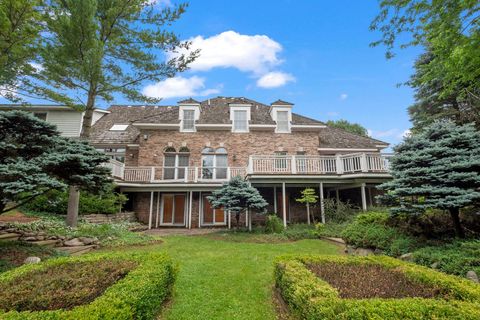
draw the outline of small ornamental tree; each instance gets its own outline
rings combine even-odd
[[[54,126],[33,116],[29,113],[21,111],[10,111],[8,112],[0,112],[0,214],[24,204],[37,196],[52,190],[60,190],[68,186],[93,192],[102,190],[110,181],[109,168],[98,166],[109,158],[84,142],[60,137],[58,132]],[[76,226],[76,217],[67,217],[67,225]],[[10,203],[14,203],[14,206],[6,207]]]
[[[315,190],[312,188],[306,188],[300,192],[302,196],[300,198],[296,199],[297,202],[306,204],[307,214],[307,221],[309,225],[310,223],[310,204],[314,204],[317,203],[318,197],[315,193]],[[322,223],[325,223],[324,218],[322,215]]]
[[[461,225],[459,214],[461,208],[480,202],[480,132],[476,131],[473,125],[456,126],[453,122],[437,122],[425,128],[424,132],[407,138],[394,149],[396,153],[391,162],[391,172],[394,179],[381,185],[380,189],[386,190],[386,194],[380,197],[381,202],[393,204],[392,213],[420,214],[430,208],[449,210],[457,237],[464,237],[464,231]]]
[[[237,229],[239,228],[239,224],[240,214],[248,209],[256,210],[256,211],[264,213],[268,204],[256,188],[252,187],[250,184],[240,177],[235,177],[223,185],[223,187],[212,192],[212,195],[207,197],[213,208],[218,208],[223,207],[223,209],[232,213],[235,214]],[[251,219],[250,217],[249,227],[251,230]]]

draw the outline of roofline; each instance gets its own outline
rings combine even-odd
[[[2,108],[19,109],[27,109],[54,110],[68,111],[81,112],[85,112],[83,111],[74,109],[74,108],[64,105],[44,104],[27,105],[19,104],[0,104],[0,109]],[[111,111],[99,108],[95,108],[94,111],[107,114],[111,113]]]
[[[167,123],[134,123],[136,122],[132,123],[133,126],[144,129],[159,129],[164,128],[168,129],[172,128],[172,129],[181,127],[180,126],[180,123],[175,124]]]
[[[374,148],[320,148],[320,147],[316,149],[319,151],[360,151],[378,151],[378,149]]]

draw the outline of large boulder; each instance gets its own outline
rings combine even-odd
[[[398,258],[404,261],[413,262],[413,254],[411,253],[406,253],[402,255]]]
[[[475,271],[471,270],[472,271],[468,271],[466,275],[466,278],[474,282],[479,283],[479,279],[478,276]]]
[[[69,240],[68,240],[64,242],[64,246],[72,247],[75,246],[82,246],[85,244],[78,238],[74,238]]]
[[[31,257],[27,257],[24,261],[24,264],[35,264],[41,262],[41,258],[33,256],[29,256]]]

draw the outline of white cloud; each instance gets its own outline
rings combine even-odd
[[[396,139],[402,139],[407,136],[411,133],[409,129],[402,130],[397,128],[391,128],[393,129],[385,130],[375,130],[367,129],[368,135],[377,138],[381,139],[382,138],[391,138],[395,140]]]
[[[341,95],[340,93],[339,99],[343,101],[344,99],[345,101],[348,97],[348,94],[344,93],[342,93]]]
[[[158,6],[171,7],[172,5],[172,4],[171,0],[149,0],[146,2],[150,5]]]
[[[282,63],[282,60],[277,56],[282,49],[282,45],[265,35],[243,35],[233,31],[226,31],[219,34],[206,38],[199,36],[189,39],[191,43],[190,51],[200,49],[200,54],[198,58],[189,65],[192,71],[206,71],[215,68],[235,68],[244,72],[251,72],[257,75],[263,74],[267,72],[273,67]],[[178,53],[168,53],[170,58],[175,57]],[[180,53],[186,53],[185,51],[181,51]]]
[[[205,96],[219,93],[222,86],[220,85],[214,88],[205,89],[205,78],[196,76],[193,76],[189,78],[179,77],[170,78],[147,86],[143,89],[143,94],[150,97],[159,98],[187,97],[190,96]]]
[[[267,88],[274,88],[279,87],[284,85],[288,82],[295,81],[295,79],[291,74],[280,72],[269,72],[264,75],[258,79],[256,83],[258,87]]]

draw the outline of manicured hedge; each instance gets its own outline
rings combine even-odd
[[[93,262],[105,259],[115,259],[133,261],[139,264],[131,271],[123,278],[107,289],[104,293],[89,304],[76,307],[70,310],[38,311],[34,312],[0,311],[0,319],[16,320],[61,319],[154,319],[160,310],[162,303],[170,294],[176,275],[176,267],[164,253],[108,253],[106,254],[94,254],[71,258],[67,257],[49,260],[40,264],[26,265],[10,271],[0,274],[0,282],[9,282],[19,276],[35,270],[42,270],[51,266],[77,262]]]
[[[299,256],[281,257],[276,260],[275,275],[276,286],[294,314],[303,319],[463,319],[480,319],[480,286],[460,278],[443,274],[430,269],[383,256],[353,257],[329,256],[314,256]],[[306,264],[319,264],[328,262],[343,264],[375,264],[390,269],[400,270],[406,277],[414,281],[435,286],[445,298],[441,299],[408,298],[400,299],[344,299],[340,297],[338,291],[306,268]]]

